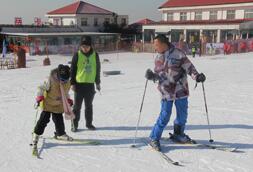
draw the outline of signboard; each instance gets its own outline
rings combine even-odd
[[[22,25],[22,18],[20,17],[15,17],[15,25]]]
[[[35,17],[34,20],[34,24],[37,26],[41,26],[42,25],[42,21],[41,18]]]

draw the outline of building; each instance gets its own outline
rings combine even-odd
[[[128,16],[126,15],[118,15],[117,13],[104,9],[82,1],[77,1],[77,2],[49,12],[45,15],[48,17],[48,22],[52,24],[52,25],[65,26],[75,25],[79,27],[84,31],[93,32],[102,31],[103,29],[104,23],[115,23],[119,25],[128,25]]]
[[[142,27],[143,25],[152,24],[156,22],[147,18],[146,18],[144,19],[143,19],[129,25],[129,27],[138,30],[136,31],[141,33],[142,31]]]
[[[143,36],[145,41],[152,41],[152,36],[158,33],[170,33],[169,35],[170,41],[175,42],[183,41],[189,43],[193,43],[201,41],[209,43],[216,43],[223,42],[227,40],[234,40],[240,38],[248,38],[253,37],[253,33],[247,32],[240,32],[239,29],[241,24],[249,21],[253,21],[253,0],[194,0],[169,0],[160,6],[158,10],[162,13],[162,20],[153,24],[148,24],[143,26]]]
[[[83,32],[80,28],[73,26],[39,26],[41,27],[36,26],[26,25],[21,26],[9,25],[0,25],[0,40],[2,40],[4,35],[9,43],[9,49],[14,50],[16,45],[20,42],[24,49],[25,48],[27,53],[31,55],[54,54],[72,54],[78,50],[80,42],[81,37],[85,35],[90,35],[92,38],[93,46],[98,52],[105,51],[113,51],[117,49],[118,44],[119,34],[111,33],[89,32]]]
[[[143,25],[155,23],[156,22],[147,18],[144,19],[140,20],[129,25],[129,29],[133,30],[135,32],[134,35],[135,39],[134,37],[135,42],[137,41],[141,41],[142,39],[142,29]]]

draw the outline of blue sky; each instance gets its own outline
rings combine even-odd
[[[0,24],[14,24],[14,17],[23,17],[23,24],[31,24],[34,17],[40,17],[45,20],[44,16],[47,12],[72,3],[77,0],[0,0]],[[161,20],[161,13],[156,9],[161,5],[168,0],[83,0],[83,1],[91,3],[95,5],[115,12],[119,14],[125,14],[129,15],[130,24],[131,23],[144,18],[149,18],[153,20]]]

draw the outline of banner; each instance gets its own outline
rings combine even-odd
[[[22,18],[20,17],[15,17],[15,25],[22,25]]]
[[[41,26],[42,25],[42,21],[41,18],[36,17],[35,16],[34,21],[35,26]]]

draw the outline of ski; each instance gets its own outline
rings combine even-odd
[[[152,150],[153,150],[158,153],[159,153],[160,156],[165,160],[166,160],[167,163],[172,164],[176,166],[182,166],[179,162],[174,160],[167,155],[161,151],[158,151],[153,148],[149,143],[149,141],[145,138],[142,139],[145,144],[152,148]]]
[[[60,143],[65,144],[76,144],[91,145],[100,145],[101,143],[101,142],[93,140],[83,139],[74,139],[71,141],[59,139],[57,139],[54,137],[42,137],[49,140],[57,141],[57,143],[62,144]]]
[[[169,138],[162,138],[162,140],[169,141],[169,140],[173,142],[174,143],[182,144],[185,145],[189,145],[198,147],[202,147],[203,149],[203,147],[211,149],[223,151],[228,152],[239,152],[238,149],[238,147],[229,147],[221,145],[214,144],[210,144],[200,143],[195,140],[191,139],[189,142],[185,143],[179,143],[172,140],[174,139],[170,139],[174,136],[172,135],[174,134],[170,133],[169,132],[170,136]]]
[[[196,146],[199,147],[206,147],[212,149],[223,151],[228,152],[239,152],[237,147],[228,147],[220,145],[211,144],[207,144],[195,143],[196,144],[191,144]]]

